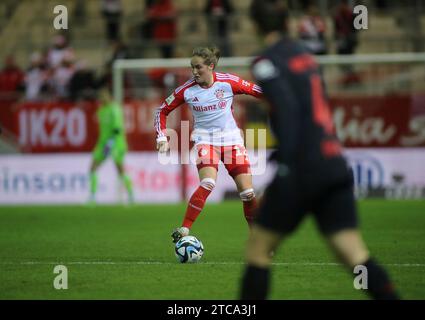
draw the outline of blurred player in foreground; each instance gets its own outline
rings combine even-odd
[[[169,144],[165,133],[166,127],[166,118],[171,111],[187,102],[194,118],[194,129],[191,137],[197,151],[197,165],[200,181],[200,185],[190,198],[182,226],[176,229],[172,234],[173,242],[177,242],[181,237],[189,234],[189,230],[203,208],[207,198],[215,187],[219,161],[222,161],[229,174],[235,181],[243,205],[244,215],[249,225],[251,223],[256,205],[256,200],[252,182],[250,164],[240,131],[233,116],[233,99],[235,95],[244,94],[258,97],[262,95],[260,87],[238,77],[232,74],[215,72],[220,55],[219,49],[215,47],[200,47],[194,49],[191,60],[192,78],[173,92],[162,104],[157,110],[155,118],[155,127],[157,134],[157,147],[160,152],[168,152]]]
[[[272,258],[270,253],[275,250],[283,239],[295,231],[308,212],[312,213],[321,232],[335,254],[353,274],[354,266],[361,265],[367,267],[368,285],[367,291],[374,299],[397,299],[398,297],[386,272],[369,254],[358,229],[356,205],[352,189],[353,183],[351,171],[341,153],[341,147],[335,135],[329,106],[323,90],[322,81],[314,57],[307,52],[305,48],[287,36],[286,11],[280,0],[254,0],[251,5],[251,15],[267,47],[259,57],[254,60],[252,67],[252,74],[262,88],[269,107],[271,126],[278,142],[277,152],[274,156],[278,163],[277,173],[266,191],[248,241],[246,254],[247,264],[243,277],[240,298],[245,299],[265,299],[269,291],[270,266]]]
[[[96,195],[98,187],[98,179],[97,170],[99,167],[108,156],[112,157],[120,177],[127,191],[129,203],[133,203],[134,199],[131,178],[124,172],[124,158],[127,151],[127,146],[122,108],[112,99],[110,92],[106,89],[102,89],[99,94],[99,101],[100,105],[97,111],[97,117],[99,125],[99,134],[97,143],[93,152],[92,162],[90,168],[90,196],[89,203],[94,204],[96,200]]]

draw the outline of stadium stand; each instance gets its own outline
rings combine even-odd
[[[3,11],[8,10],[8,18],[3,14],[0,23],[1,28],[0,39],[5,46],[0,54],[0,61],[10,52],[14,53],[19,64],[24,67],[28,65],[28,58],[33,51],[42,49],[48,45],[56,31],[51,27],[54,18],[53,9],[57,2],[52,0],[45,1],[35,0],[29,1],[14,2],[13,10],[8,7],[1,7]],[[72,43],[78,57],[82,57],[98,69],[107,60],[108,46],[105,35],[104,24],[98,1],[79,1],[65,0],[60,3],[68,8],[69,22]],[[415,30],[414,35],[410,32],[413,27],[411,22],[402,11],[394,9],[388,14],[383,14],[378,11],[371,9],[369,13],[369,27],[368,32],[360,32],[357,53],[416,51],[418,41],[413,41],[424,36],[420,28]],[[207,33],[207,26],[203,15],[204,1],[181,0],[174,3],[178,12],[178,36],[176,42],[176,57],[183,57],[190,53],[193,43],[205,44],[208,40]],[[148,58],[159,57],[159,53],[152,41],[140,38],[141,26],[144,20],[144,1],[136,0],[123,0],[124,17],[121,28],[123,39],[129,46],[134,57],[144,57]],[[253,37],[254,31],[253,27],[247,16],[248,0],[242,0],[233,2],[235,10],[230,26],[230,35],[234,49],[233,56],[245,56],[250,55],[258,49],[258,41]],[[326,38],[332,52],[336,52],[333,40],[333,25],[330,14],[326,15],[327,34]],[[291,22],[293,35],[301,13],[299,9],[294,12]],[[422,14],[419,19],[419,23],[424,23],[425,18]],[[291,5],[297,7],[292,1],[288,1]],[[76,5],[80,3],[81,7]]]

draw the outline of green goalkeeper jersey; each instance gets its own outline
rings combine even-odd
[[[99,131],[98,144],[105,144],[112,139],[114,146],[121,145],[126,147],[126,140],[124,123],[123,110],[118,104],[114,102],[110,102],[101,106],[97,111],[97,115],[99,123]]]

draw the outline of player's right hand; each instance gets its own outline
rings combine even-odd
[[[169,148],[169,143],[166,141],[162,141],[157,143],[157,149],[160,153],[164,153],[168,151],[169,151],[170,147]]]

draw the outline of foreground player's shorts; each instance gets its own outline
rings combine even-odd
[[[348,176],[343,176],[337,181],[327,184],[317,184],[313,181],[301,181],[295,177],[288,177],[282,178],[276,175],[273,181],[267,188],[261,203],[255,222],[265,228],[279,233],[284,235],[295,231],[304,218],[308,213],[312,213],[321,232],[326,235],[334,233],[341,230],[357,228],[358,224],[356,206],[352,185],[352,178]]]

